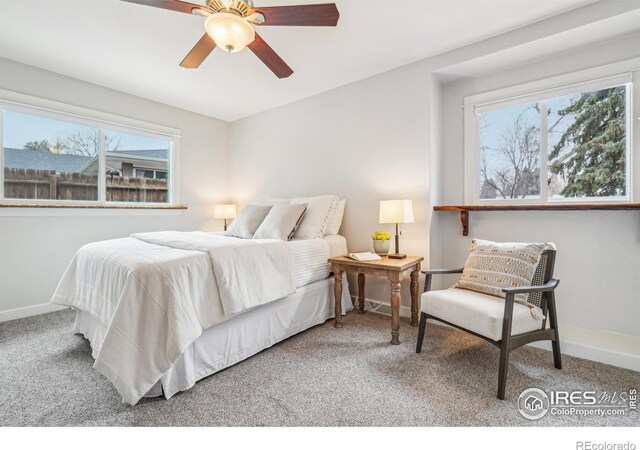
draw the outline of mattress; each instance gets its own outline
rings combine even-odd
[[[330,264],[326,261],[331,257],[343,255],[347,253],[346,239],[342,236],[338,235],[330,235],[320,239],[298,239],[290,241],[287,243],[291,253],[293,262],[294,281],[297,288],[325,278],[330,274]]]

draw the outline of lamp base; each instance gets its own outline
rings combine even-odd
[[[388,254],[388,258],[393,259],[404,259],[408,256],[405,254],[393,253],[389,253],[391,254]]]

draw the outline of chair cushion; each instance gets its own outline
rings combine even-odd
[[[451,288],[443,290],[431,291],[421,294],[421,310],[440,319],[496,341],[502,339],[502,328],[505,304],[504,300],[497,297],[468,290]],[[532,317],[529,307],[514,302],[512,329],[512,336],[542,328],[542,321]]]

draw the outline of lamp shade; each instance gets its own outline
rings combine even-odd
[[[214,210],[214,217],[217,219],[232,219],[236,217],[236,206],[232,204],[228,204],[226,205],[215,205]]]
[[[206,32],[214,41],[218,47],[228,52],[237,52],[242,50],[249,44],[255,40],[255,31],[250,23],[239,16],[231,13],[219,12],[209,16],[205,21],[205,28]]]
[[[414,218],[412,204],[412,200],[387,200],[387,201],[380,201],[379,223],[383,224],[388,223],[410,223],[414,222]]]

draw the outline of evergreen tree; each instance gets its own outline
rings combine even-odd
[[[559,158],[551,164],[551,172],[563,176],[567,184],[560,193],[566,197],[592,196],[596,197],[625,195],[625,164],[626,116],[625,111],[626,95],[624,86],[582,94],[575,102],[558,112],[561,117],[572,115],[573,121],[550,152],[549,161]],[[564,154],[560,152],[571,146],[571,150]]]

